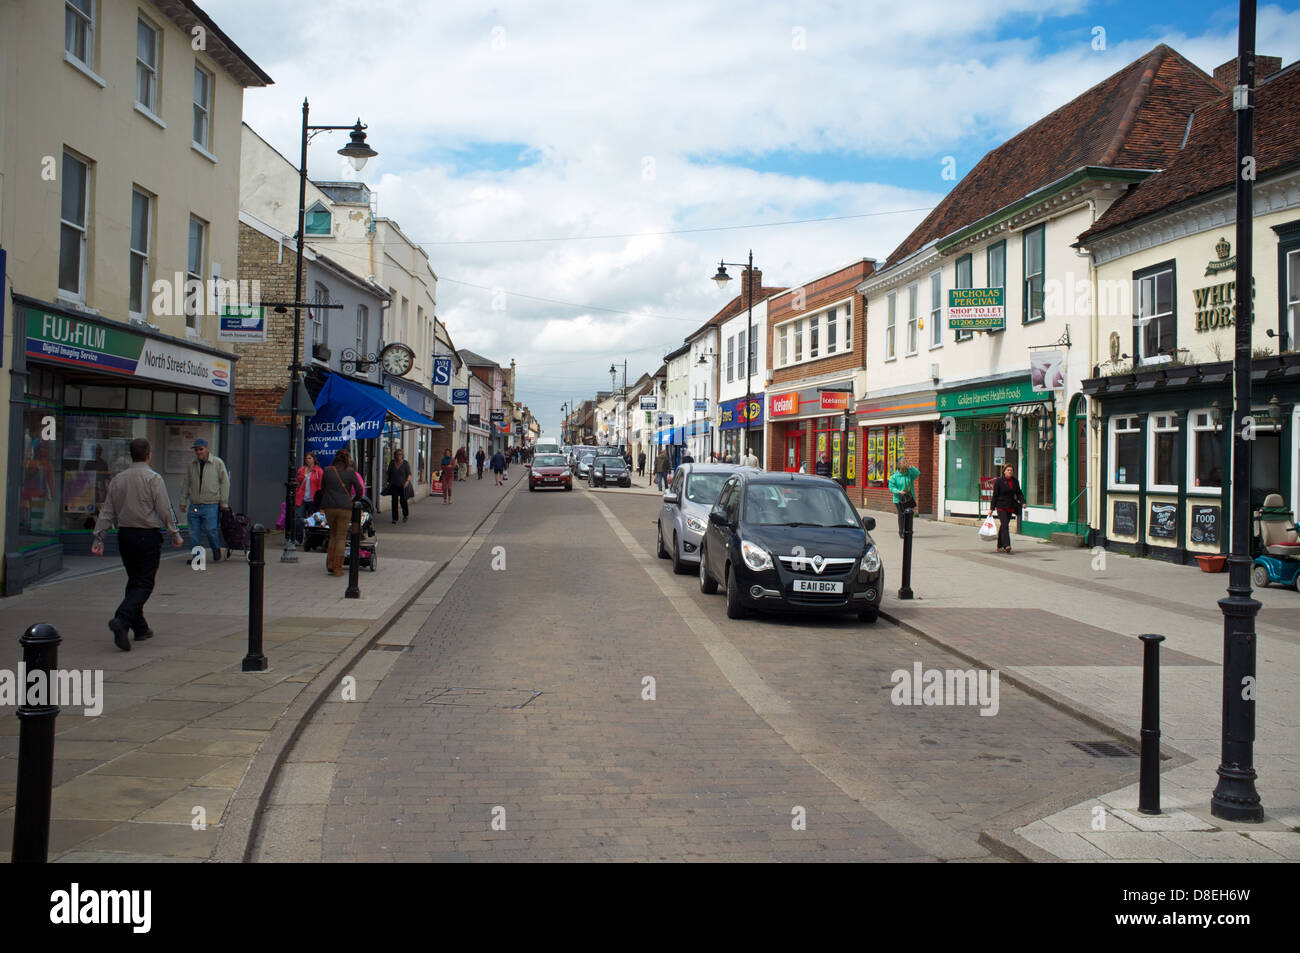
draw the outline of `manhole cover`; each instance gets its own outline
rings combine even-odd
[[[521,709],[541,694],[541,691],[512,689],[449,688],[434,689],[432,694],[424,700],[423,704],[481,708]]]
[[[1105,757],[1119,758],[1128,757],[1136,757],[1135,753],[1128,749],[1111,742],[1102,741],[1090,742],[1074,741],[1070,743],[1075,747],[1091,756],[1100,758]]]

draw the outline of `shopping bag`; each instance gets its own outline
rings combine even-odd
[[[439,479],[434,479],[431,483],[431,495],[442,495],[443,491],[443,481]]]
[[[998,524],[991,515],[985,518],[979,530],[979,537],[982,541],[989,542],[996,541],[999,530]]]

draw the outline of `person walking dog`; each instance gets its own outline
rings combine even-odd
[[[896,469],[889,479],[888,486],[898,513],[899,537],[904,538],[905,515],[908,510],[916,511],[916,502],[914,494],[914,482],[920,474],[919,468],[913,467],[904,469]]]
[[[1014,467],[1009,464],[1003,467],[1002,475],[994,483],[990,516],[996,515],[999,521],[999,529],[997,543],[998,551],[1008,554],[1012,553],[1009,529],[1009,521],[1014,514],[1016,519],[1021,519],[1021,509],[1027,502],[1020,485],[1014,475]]]
[[[136,438],[128,445],[132,464],[112,478],[94,528],[91,551],[94,556],[103,556],[104,538],[111,527],[117,527],[119,552],[127,575],[127,582],[123,599],[108,623],[115,645],[124,652],[132,648],[128,632],[134,632],[136,642],[150,639],[154,634],[144,617],[143,608],[152,593],[160,560],[162,541],[161,531],[165,526],[175,548],[180,548],[183,543],[162,477],[150,467],[151,447],[146,438]]]
[[[392,459],[387,467],[384,492],[392,496],[391,511],[393,525],[397,525],[399,504],[402,514],[402,523],[408,522],[409,517],[408,490],[411,497],[414,492],[411,482],[411,467],[404,457],[404,452],[400,447],[394,450]]]
[[[331,466],[326,468],[322,479],[321,502],[329,527],[326,567],[329,574],[335,576],[343,576],[344,549],[351,519],[354,494],[361,495],[363,491],[355,471],[352,467],[347,451],[340,449],[334,456]]]
[[[222,460],[211,453],[207,440],[201,437],[194,440],[192,447],[196,457],[187,465],[180,492],[182,508],[188,503],[188,519],[191,538],[191,548],[204,546],[206,539],[213,550],[213,563],[221,560],[218,514],[219,509],[228,509],[230,484],[227,468]]]

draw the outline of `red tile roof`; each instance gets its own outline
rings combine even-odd
[[[1236,144],[1236,121],[1230,93],[1197,108],[1187,135],[1186,145],[1172,157],[1164,171],[1143,181],[1111,205],[1093,227],[1079,237],[1082,244],[1100,234],[1208,194],[1235,188]],[[1257,180],[1300,164],[1300,135],[1296,125],[1300,112],[1300,64],[1294,64],[1256,84],[1253,148]]]
[[[1222,94],[1223,88],[1210,76],[1163,43],[990,152],[954,188],[888,258],[889,266],[930,243],[992,214],[1031,193],[1086,166],[1132,169],[1162,169],[1177,151],[1190,114],[1197,105]]]

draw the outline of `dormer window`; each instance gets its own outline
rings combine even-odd
[[[305,224],[305,231],[308,236],[332,236],[332,217],[330,211],[320,202],[318,201],[306,211]]]

